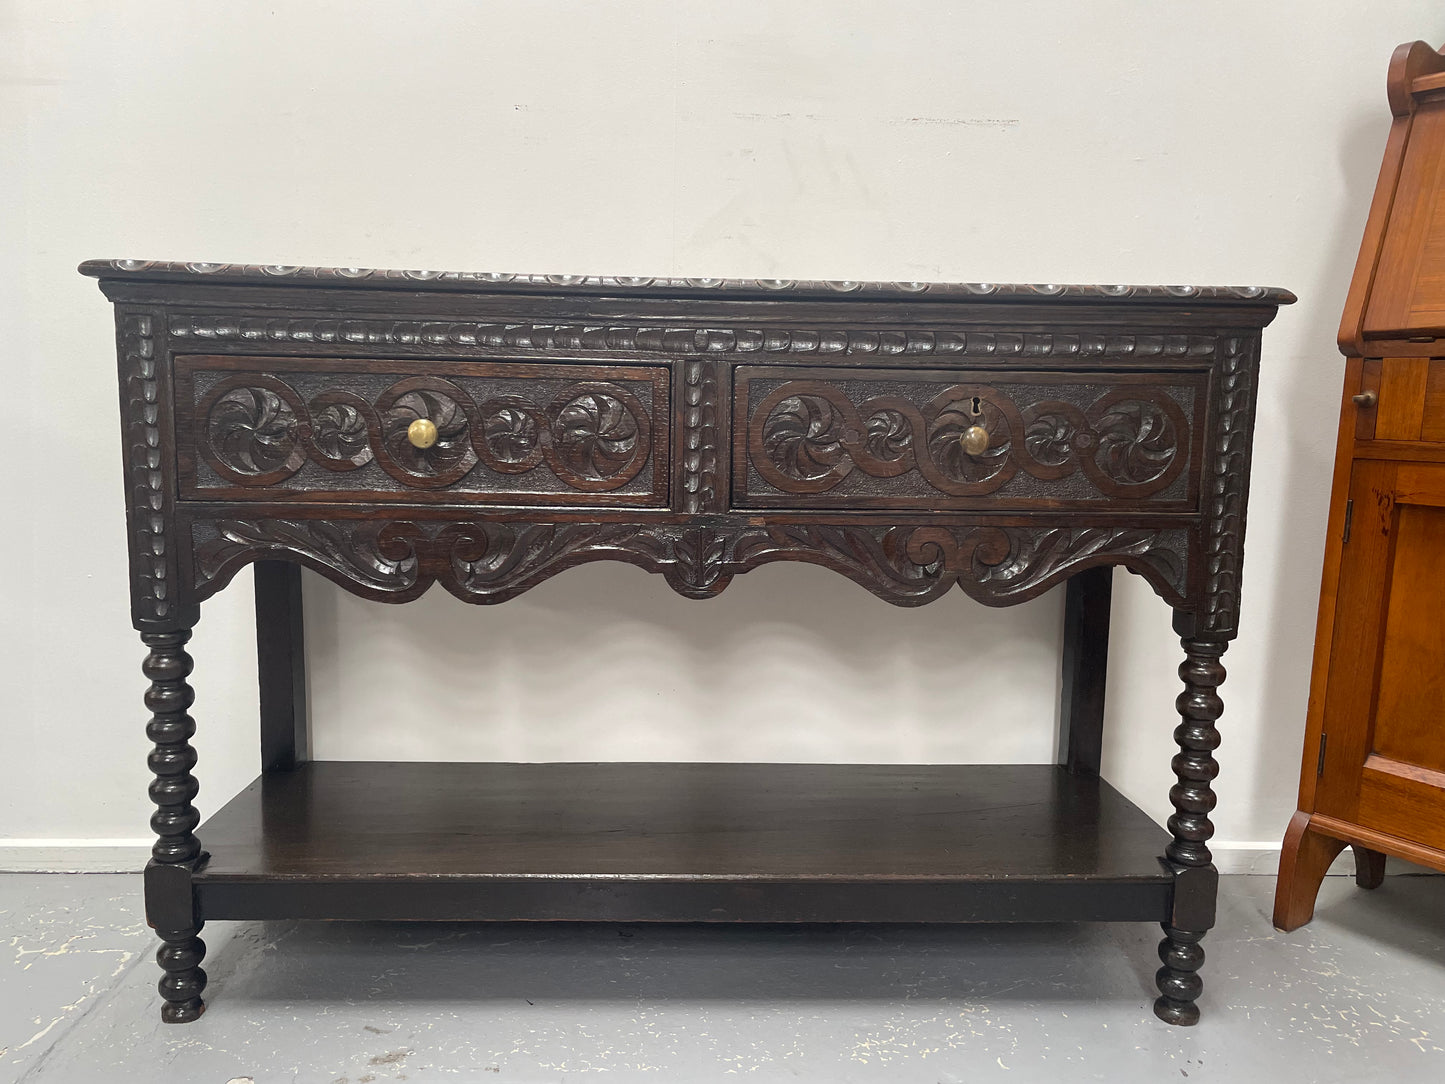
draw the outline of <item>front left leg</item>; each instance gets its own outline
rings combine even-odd
[[[208,979],[201,965],[206,945],[197,935],[202,923],[195,909],[190,875],[205,857],[194,831],[201,818],[192,803],[199,789],[192,772],[197,756],[189,740],[195,733],[195,724],[188,712],[195,695],[187,680],[194,663],[184,647],[191,635],[189,628],[175,631],[142,634],[142,640],[150,649],[142,668],[150,683],[144,700],[152,715],[146,731],[154,746],[147,760],[154,776],[149,793],[157,808],[150,821],[157,837],[145,874],[146,918],[163,941],[155,956],[164,973],[157,986],[163,998],[162,1021],[180,1024],[198,1019],[205,1007],[201,996]]]
[[[1217,877],[1207,843],[1214,830],[1209,814],[1217,801],[1211,785],[1219,770],[1213,754],[1221,739],[1215,724],[1224,707],[1216,691],[1226,675],[1220,660],[1227,643],[1186,637],[1181,641],[1187,655],[1178,672],[1186,687],[1175,703],[1182,718],[1173,735],[1180,750],[1171,763],[1178,781],[1169,794],[1175,810],[1167,825],[1173,837],[1165,852],[1176,873],[1175,919],[1163,925],[1165,936],[1158,949],[1162,965],[1155,977],[1160,996],[1153,1007],[1157,1016],[1171,1024],[1187,1026],[1199,1022],[1197,1000],[1203,988],[1198,972],[1205,958],[1200,942],[1213,923]]]

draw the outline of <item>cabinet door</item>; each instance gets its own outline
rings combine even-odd
[[[1325,746],[1316,802],[1320,812],[1432,847],[1445,849],[1445,464],[1358,461],[1351,476],[1349,537],[1343,548],[1324,720]]]

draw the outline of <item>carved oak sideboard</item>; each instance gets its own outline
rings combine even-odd
[[[1291,294],[1273,289],[582,278],[94,260],[81,266],[116,304],[133,618],[145,644],[156,844],[146,871],[146,917],[159,934],[163,1020],[192,1021],[203,1011],[203,921],[274,918],[836,922],[1136,920],[1163,924],[1156,1014],[1176,1025],[1197,1021],[1203,934],[1213,925],[1217,879],[1209,849],[1224,650],[1236,631],[1260,332]],[[1051,765],[455,764],[311,762],[308,754],[299,565],[376,601],[406,602],[437,583],[467,602],[503,602],[567,567],[601,558],[633,562],[698,600],[720,593],[732,576],[771,561],[810,561],[838,571],[892,604],[922,605],[958,587],[987,605],[1015,604],[1066,582],[1060,757]],[[1172,608],[1184,655],[1168,832],[1098,777],[1113,565],[1141,575]],[[186,647],[203,601],[255,563],[262,775],[200,825]]]

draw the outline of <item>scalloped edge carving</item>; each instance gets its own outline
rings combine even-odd
[[[513,598],[564,569],[595,560],[621,560],[660,574],[682,596],[702,599],[719,594],[736,575],[774,561],[801,561],[831,567],[891,604],[915,607],[940,597],[956,584],[976,601],[999,607],[1033,598],[1074,573],[1096,565],[1120,564],[1142,575],[1171,606],[1184,604],[1188,551],[1188,529],[961,526],[844,526],[824,524],[729,525],[375,520],[347,521],[270,519],[196,520],[191,528],[196,558],[196,597],[201,600],[221,589],[243,565],[258,559],[291,558],[312,568],[357,594],[382,601],[405,602],[420,596],[436,581],[467,603],[494,603]]]

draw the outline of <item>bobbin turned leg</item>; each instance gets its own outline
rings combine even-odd
[[[164,1000],[160,1016],[168,1024],[196,1020],[204,1012],[203,992],[208,978],[200,965],[205,953],[205,943],[197,936],[202,924],[195,910],[190,875],[205,858],[194,832],[200,815],[192,804],[199,787],[191,772],[197,757],[189,741],[196,727],[188,711],[195,693],[187,681],[193,661],[184,648],[191,634],[189,629],[142,633],[142,640],[150,649],[142,670],[151,683],[144,699],[152,714],[146,733],[154,744],[148,762],[154,777],[149,793],[157,808],[150,821],[157,838],[145,876],[147,920],[163,941],[155,956],[164,973],[157,987]]]
[[[1169,794],[1175,810],[1167,825],[1173,837],[1165,852],[1175,876],[1174,918],[1163,924],[1165,936],[1158,949],[1162,965],[1155,977],[1160,996],[1153,1007],[1157,1016],[1169,1023],[1188,1026],[1199,1022],[1197,1002],[1203,987],[1198,971],[1206,956],[1200,942],[1213,923],[1218,878],[1207,843],[1214,830],[1208,815],[1217,801],[1211,785],[1219,770],[1213,755],[1221,740],[1215,725],[1224,708],[1216,690],[1226,676],[1220,659],[1227,645],[1224,641],[1205,641],[1189,635],[1193,621],[1176,619],[1186,657],[1178,672],[1186,687],[1175,703],[1182,718],[1173,735],[1180,750],[1171,763],[1178,781]]]

